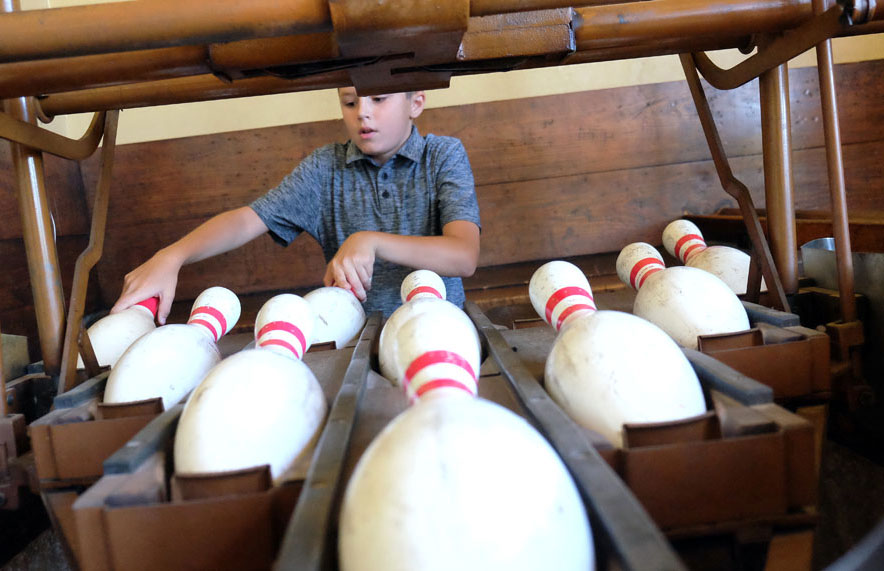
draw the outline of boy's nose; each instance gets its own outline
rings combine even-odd
[[[371,113],[371,104],[370,100],[367,96],[366,98],[360,98],[360,99],[357,105],[357,113],[359,118],[369,117]]]

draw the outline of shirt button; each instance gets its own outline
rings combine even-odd
[[[388,190],[387,192],[386,190],[382,192],[382,197],[387,198],[389,198],[390,194]]]
[[[388,173],[386,172],[382,172],[381,175],[380,174],[382,180],[387,180],[388,177]]]

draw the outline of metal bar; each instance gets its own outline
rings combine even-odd
[[[470,16],[484,16],[525,11],[583,6],[594,6],[623,3],[624,0],[578,0],[574,1],[562,0],[470,0]]]
[[[11,143],[11,150],[13,169],[15,174],[22,228],[41,349],[46,373],[51,376],[57,375],[59,370],[64,314],[64,302],[51,216],[45,191],[42,152],[34,151],[16,143]],[[14,118],[36,125],[35,107],[30,97],[4,101],[4,109]],[[19,0],[0,0],[0,12],[8,13],[20,9]]]
[[[341,483],[343,467],[362,397],[364,393],[371,360],[371,348],[379,334],[380,326],[380,313],[374,313],[368,320],[355,349],[338,394],[335,400],[311,461],[309,470],[293,514],[285,533],[275,568],[289,570],[321,570],[328,551],[329,530],[333,522],[332,511]]]
[[[497,363],[503,375],[515,391],[525,410],[559,454],[571,473],[589,511],[594,533],[605,537],[625,570],[672,570],[685,568],[666,539],[641,505],[580,431],[572,420],[554,403],[529,372],[497,329],[473,302],[466,302],[465,309],[486,342],[489,353]]]
[[[96,113],[91,123],[82,137],[76,140],[65,137],[39,127],[33,122],[27,122],[17,119],[6,113],[0,113],[0,137],[29,148],[73,160],[79,160],[87,158],[95,151],[104,132],[104,113]]]
[[[273,77],[261,77],[241,80],[231,83],[225,82],[211,75],[172,79],[163,81],[110,87],[51,95],[40,101],[43,113],[50,117],[93,110],[126,109],[178,103],[205,101],[341,87],[351,85],[346,69],[290,80]]]
[[[723,189],[737,201],[753,247],[760,259],[763,276],[774,299],[782,310],[790,312],[789,304],[762,228],[748,188],[734,176],[730,167],[708,103],[691,56],[683,53],[680,58],[691,94]]]
[[[119,111],[111,111],[106,114],[105,125],[105,133],[100,160],[100,173],[94,199],[89,244],[76,261],[63,348],[58,393],[61,394],[74,387],[76,380],[76,369],[80,336],[88,338],[86,331],[81,329],[90,272],[101,257],[103,249],[116,140]]]
[[[139,81],[154,81],[178,77],[210,73],[207,48],[203,46],[185,46],[178,47],[107,54],[80,56],[0,64],[0,99],[25,95],[36,95],[102,86],[107,86]]]
[[[120,474],[130,474],[134,472],[149,458],[159,451],[163,450],[173,436],[185,404],[176,404],[152,420],[120,449],[103,462],[103,474],[107,475]]]
[[[762,1],[740,0],[720,0],[713,2],[706,0],[652,0],[644,2],[632,2],[607,6],[577,8],[578,20],[582,22],[576,29],[577,50],[581,51],[604,47],[620,46],[681,37],[737,36],[780,31],[797,26],[812,16],[812,8],[807,0],[778,0]]]
[[[8,413],[6,385],[6,380],[3,374],[4,368],[2,346],[2,327],[0,327],[0,419],[5,418]],[[4,468],[4,466],[0,466],[0,468]]]
[[[682,350],[696,372],[699,379],[705,387],[715,390],[730,397],[747,406],[772,403],[774,392],[772,388],[738,372],[720,361],[708,355],[692,349],[682,348]]]
[[[795,294],[798,289],[798,273],[794,202],[788,72],[788,63],[761,74],[759,85],[765,193],[768,222],[768,236],[773,256],[786,294]]]
[[[153,0],[149,2],[122,2],[27,11],[0,16],[0,37],[3,41],[0,51],[0,62],[7,62],[148,49],[327,31],[331,31],[331,19],[327,0],[253,0],[249,2],[238,0]]]
[[[824,132],[825,136],[827,164],[832,210],[833,235],[834,234],[842,319],[845,323],[855,321],[857,316],[854,295],[854,279],[847,211],[845,183],[833,64],[831,41],[827,40],[818,45],[816,49]],[[825,0],[813,0],[814,11],[821,12],[825,10]]]

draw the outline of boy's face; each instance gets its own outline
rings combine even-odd
[[[411,133],[412,121],[422,113],[425,96],[423,91],[411,92],[410,96],[405,93],[398,93],[372,96],[358,97],[353,87],[338,89],[342,113],[348,136],[364,154],[383,164],[393,156],[405,142]]]

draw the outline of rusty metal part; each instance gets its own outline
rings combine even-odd
[[[492,16],[471,18],[457,54],[457,60],[462,61],[486,60],[507,57],[564,54],[573,52],[576,48],[576,44],[572,25],[573,11],[569,8],[524,13],[496,15]]]
[[[109,196],[119,114],[119,111],[111,111],[106,114],[104,130],[105,134],[100,159],[100,173],[93,204],[89,244],[76,261],[65,333],[58,390],[59,395],[75,386],[79,341],[82,336],[88,344],[88,335],[82,324],[90,272],[102,255],[109,202]],[[84,357],[84,362],[91,374],[97,374],[98,365],[92,353],[90,364]]]
[[[3,15],[0,19],[0,35],[3,39],[0,62],[9,62],[168,47],[326,31],[330,30],[329,6],[327,0],[254,0],[250,2],[235,0],[192,1],[168,0],[154,0],[150,2],[123,2],[27,11]]]
[[[103,134],[104,126],[104,113],[96,113],[83,136],[75,140],[52,132],[37,126],[36,121],[28,122],[17,119],[6,113],[0,113],[0,137],[22,145],[30,149],[41,151],[72,160],[79,160],[89,157],[96,149]],[[36,105],[33,112],[37,112]]]
[[[344,459],[348,449],[371,363],[371,349],[379,335],[381,317],[379,312],[370,316],[360,337],[338,393],[330,410],[327,422],[318,443],[294,513],[286,529],[277,561],[277,568],[292,570],[322,569],[329,550],[329,532],[333,524],[332,509],[338,495],[343,473]]]
[[[762,273],[775,302],[781,310],[790,312],[789,304],[784,291],[782,283],[759,221],[758,215],[747,187],[734,176],[729,164],[708,103],[691,56],[683,53],[680,57],[685,74],[712,157],[718,175],[723,188],[726,192],[737,200],[753,247],[754,260],[761,265]]]
[[[798,270],[792,163],[792,143],[789,99],[788,64],[784,64],[761,74],[759,85],[765,191],[765,199],[768,216],[768,236],[773,257],[781,278],[784,291],[790,295],[798,291]]]
[[[494,358],[503,375],[516,393],[528,416],[551,443],[570,471],[587,507],[595,535],[602,536],[617,558],[623,569],[678,569],[683,567],[663,535],[652,522],[648,514],[586,438],[577,426],[552,400],[537,382],[498,330],[474,303],[467,302],[465,308],[483,338],[490,356]]]
[[[854,280],[847,212],[844,172],[833,65],[831,41],[826,39],[816,47],[817,63],[819,78],[823,123],[826,146],[827,168],[828,172],[839,287],[841,301],[842,319],[845,323],[856,320],[856,307],[854,297]],[[825,0],[813,0],[814,9],[818,14],[825,10]]]
[[[742,85],[808,50],[820,42],[833,36],[844,30],[849,29],[850,23],[844,19],[845,11],[842,5],[836,4],[823,13],[806,21],[800,26],[777,35],[760,47],[757,54],[726,70],[719,67],[704,53],[693,54],[695,64],[702,75],[716,89],[732,89]]]

